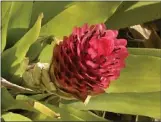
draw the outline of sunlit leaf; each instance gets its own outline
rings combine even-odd
[[[52,94],[48,93],[45,93],[47,94],[38,94],[30,96],[32,99],[38,100],[38,101],[50,96]]]
[[[1,27],[2,35],[2,42],[1,45],[2,43],[1,51],[1,53],[4,49],[6,45],[7,35],[7,33],[8,25],[11,13],[13,4],[13,2],[2,2],[2,10],[1,8],[2,14],[2,21],[1,19],[2,23]]]
[[[140,115],[152,117],[156,118],[160,118],[161,113],[160,108],[161,108],[160,99],[161,92],[149,92],[145,93],[109,93],[102,94],[91,98],[90,102],[85,106],[82,102],[78,102],[74,101],[73,102],[67,101],[63,102],[63,104],[73,107],[80,110],[96,110],[107,111],[112,112],[125,114]]]
[[[8,76],[14,75],[16,77],[21,76],[23,72],[19,73],[21,74],[15,74],[17,75],[13,74],[18,70],[20,64],[24,59],[27,52],[32,43],[38,39],[36,38],[38,38],[41,26],[41,21],[43,17],[43,14],[41,14],[38,18],[37,22],[35,24],[21,39],[11,48],[7,50],[3,53],[2,54],[2,64],[3,62],[2,69],[2,76],[7,79],[10,77]]]
[[[41,31],[41,35],[53,35],[59,38],[61,38],[66,35],[70,34],[74,26],[80,26],[84,24],[85,23],[91,24],[102,23],[106,21],[115,11],[120,4],[122,2],[116,2],[113,1],[109,2],[76,2],[66,9],[53,18],[47,23],[42,27]]]
[[[9,113],[3,114],[2,117],[5,121],[25,121],[32,122],[32,120],[26,117],[21,115],[22,114],[18,114],[10,112]]]
[[[161,68],[161,58],[152,56],[142,55],[136,55],[130,54],[126,61],[126,66],[121,72],[120,77],[116,80],[111,82],[111,83],[110,87],[106,90],[108,93],[113,92],[121,93],[124,92],[149,92],[160,91],[161,89]]]
[[[104,121],[108,122],[110,121],[103,119],[105,118],[99,117],[91,112],[89,111],[82,111],[72,107],[68,106],[62,106],[61,108],[66,110],[70,112],[69,113],[73,116],[78,117],[76,118],[80,118],[80,120],[85,121]]]
[[[13,46],[21,37],[25,35],[25,33],[29,30],[29,26],[31,18],[33,3],[32,1],[25,2],[19,1],[15,1],[14,3],[13,1],[12,13],[11,11],[11,16],[8,29],[8,37],[7,41],[8,39],[7,46],[9,47]],[[40,11],[39,15],[41,13]]]
[[[21,101],[15,100],[7,90],[6,88],[1,88],[1,95],[2,99],[1,103],[2,109],[1,107],[2,112],[5,111],[17,109],[27,110],[28,111],[32,111],[36,112],[37,111],[33,108],[32,107],[29,103]]]
[[[128,48],[129,53],[135,55],[145,55],[149,56],[160,57],[161,59],[161,49],[147,48]]]
[[[9,26],[11,28],[28,28],[30,23],[31,15],[33,4],[33,2],[25,2],[25,3],[21,1],[16,1],[18,2],[13,2],[14,4],[12,9],[10,21]],[[39,15],[41,13],[40,11]]]
[[[106,23],[107,27],[115,29],[123,28],[128,27],[131,25],[141,24],[146,22],[161,18],[160,10],[161,2],[159,1],[133,1],[135,2],[124,1],[120,6],[120,7],[117,12],[116,12],[108,19]],[[145,14],[146,13],[148,14]]]
[[[51,62],[52,54],[53,50],[52,52],[53,48],[53,45],[47,45],[42,51],[38,58],[40,62],[46,63],[50,63]]]
[[[39,61],[43,63],[50,63],[52,58],[54,46],[55,47],[61,40],[54,38],[54,41],[49,45],[48,45],[43,49],[38,58]]]
[[[46,37],[41,37],[34,43],[33,43],[29,49],[29,51],[27,53],[27,57],[29,57],[30,62],[37,60],[38,57],[41,52],[46,46],[51,45],[49,44],[53,42],[51,41],[55,41],[54,40],[52,36],[48,36]]]
[[[63,11],[71,5],[68,5],[74,2],[70,1],[47,1],[49,2],[43,1],[35,1],[33,4],[32,14],[31,17],[31,21],[30,26],[34,24],[39,14],[39,13],[43,12],[44,14],[44,18],[42,24],[43,25],[45,24],[52,19],[57,15]]]
[[[63,108],[64,107],[58,108],[54,106],[49,104],[44,104],[47,106],[51,109],[52,109],[60,113],[61,120],[64,121],[95,121],[93,120],[98,121],[105,121],[105,119],[99,117],[89,112],[85,111],[81,111],[78,109],[73,108],[69,107],[65,106],[67,107],[63,106],[65,107]]]

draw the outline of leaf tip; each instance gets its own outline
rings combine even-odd
[[[85,107],[89,102],[91,98],[91,97],[92,96],[88,95],[84,102]]]
[[[44,15],[42,11],[39,16],[40,19],[43,19],[44,17]]]

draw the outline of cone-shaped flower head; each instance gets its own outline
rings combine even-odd
[[[127,42],[125,39],[117,39],[118,31],[116,30],[107,30],[104,24],[98,24],[89,26],[86,24],[82,27],[75,27],[71,35],[64,37],[63,41],[60,42],[59,45],[56,45],[53,51],[52,61],[50,70],[53,70],[50,73],[51,77],[54,77],[54,81],[57,87],[65,92],[70,94],[75,97],[84,101],[88,95],[95,95],[104,92],[104,89],[108,88],[111,81],[115,80],[120,76],[120,71],[125,65],[125,59],[128,55],[126,46]]]

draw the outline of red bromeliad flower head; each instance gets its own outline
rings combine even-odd
[[[98,24],[90,26],[86,24],[82,27],[75,27],[71,35],[67,37],[64,37],[63,41],[62,41],[54,48],[53,53],[52,63],[50,69],[54,72],[50,72],[50,75],[55,78],[55,83],[57,87],[65,92],[70,94],[75,97],[84,101],[88,95],[95,95],[104,92],[104,89],[108,88],[111,81],[115,80],[119,77],[121,69],[125,67],[125,63],[124,61],[128,54],[126,46],[128,41],[124,39],[117,39],[118,31],[116,30],[107,30],[104,24]]]

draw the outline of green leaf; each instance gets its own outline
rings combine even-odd
[[[160,57],[161,59],[161,49],[147,48],[128,48],[129,53],[135,55],[145,55],[149,56]]]
[[[10,94],[7,90],[6,88],[1,88],[1,94],[2,92],[1,97],[2,99],[1,103],[2,109],[1,107],[2,111],[5,110],[11,106],[16,103],[15,100]]]
[[[2,112],[15,109],[20,109],[30,111],[36,112],[35,108],[34,110],[33,107],[31,105],[26,102],[15,100],[7,90],[6,88],[1,88],[1,99],[2,97],[1,103],[2,109],[1,107]]]
[[[29,51],[27,53],[27,57],[29,57],[30,61],[30,62],[35,61],[36,61],[39,55],[43,49],[47,46],[53,42],[51,41],[55,41],[54,40],[52,36],[48,36],[46,37],[41,37],[34,43],[33,43],[29,49]]]
[[[34,121],[61,121],[61,120],[54,118],[49,117],[46,115],[42,113],[32,113],[30,116],[30,118]]]
[[[69,111],[69,112],[71,115],[76,117],[83,121],[107,121],[107,122],[109,121],[96,115],[89,111],[82,111],[72,107],[68,106],[62,106],[61,108],[66,110]]]
[[[74,108],[65,107],[59,108],[53,105],[45,103],[46,102],[36,102],[36,100],[33,104],[33,107],[37,110],[41,112],[39,113],[37,112],[32,114],[31,118],[35,121],[46,120],[47,121],[51,120],[62,121],[82,121],[95,120],[102,121],[104,120],[105,122],[105,119],[99,117],[89,112],[85,111],[81,111],[77,110]],[[16,96],[17,101],[18,100],[25,101],[33,101],[33,99],[27,96],[21,95],[20,95]],[[58,115],[59,112],[60,114],[61,119],[60,117],[60,119],[54,117],[54,115]]]
[[[34,1],[33,6],[31,20],[30,26],[34,24],[36,20],[38,15],[39,15],[39,13],[43,12],[44,14],[44,18],[42,24],[43,25],[45,24],[53,18],[58,14],[60,13],[67,8],[68,8],[70,3],[74,3],[71,1],[48,1],[49,2],[41,1]]]
[[[16,98],[18,100],[24,101],[28,101],[28,102],[32,103],[33,108],[40,112],[40,114],[43,114],[47,116],[45,117],[49,117],[54,119],[60,116],[59,115],[59,114],[54,111],[56,110],[52,110],[44,104],[41,103],[35,100],[30,97],[23,95],[17,95]],[[37,117],[37,113],[39,115],[37,112],[36,115]]]
[[[120,6],[120,7],[106,22],[107,27],[109,28],[116,29],[128,27],[132,25],[140,24],[157,19],[161,18],[160,10],[161,2],[159,1],[153,1],[155,2],[149,1],[148,2],[142,1],[135,2],[131,1],[124,1]],[[148,14],[145,14],[146,13]]]
[[[63,108],[61,107],[62,108],[58,108],[50,104],[45,104],[46,106],[55,111],[59,113],[60,113],[61,121],[83,121],[94,120],[101,121],[105,121],[105,119],[98,117],[97,116],[92,114],[92,113],[85,111],[80,111],[77,109],[73,108],[69,107],[71,108],[63,106]]]
[[[106,90],[108,93],[113,92],[121,93],[124,92],[149,92],[160,91],[160,87],[161,83],[160,84],[161,78],[161,58],[152,56],[142,55],[136,55],[130,54],[127,59],[126,62],[126,66],[121,72],[120,76],[117,81],[112,81],[110,87]]]
[[[2,54],[2,76],[7,79],[12,75],[15,77],[17,77],[21,76],[23,72],[20,72],[16,74],[15,73],[19,68],[20,62],[21,64],[24,59],[26,54],[29,49],[29,48],[34,41],[36,41],[39,35],[40,30],[41,26],[41,21],[43,17],[43,14],[42,14],[38,17],[37,21],[33,27],[18,41],[12,48],[8,49],[3,53]],[[13,79],[12,80],[13,82]]]
[[[45,105],[37,101],[38,99],[40,100],[45,97],[49,96],[49,94],[37,94],[39,95],[34,95],[29,97],[29,96],[22,95],[18,95],[16,96],[16,100],[18,100],[24,102],[24,101],[32,104],[32,107],[37,110],[37,111],[33,113],[32,111],[32,113],[28,113],[28,115],[27,116],[33,120],[36,121],[44,121],[42,120],[47,121],[59,120],[56,118],[57,113],[54,112],[56,111],[53,111]]]
[[[27,121],[31,122],[32,120],[26,117],[19,114],[14,113],[10,112],[9,113],[3,114],[2,117],[5,121]]]
[[[2,46],[1,51],[2,53],[6,45],[7,35],[8,24],[9,22],[10,17],[13,4],[13,2],[4,2],[3,0],[2,5],[2,27],[1,25],[2,33]]]
[[[72,101],[74,102],[65,101],[63,102],[62,103],[71,107],[73,107],[80,110],[96,110],[107,111],[112,112],[125,114],[140,115],[147,116],[155,118],[160,118],[161,113],[160,109],[161,107],[160,100],[160,96],[161,92],[151,92],[147,93],[108,93],[102,94],[91,98],[91,99],[87,105],[86,106],[81,102]]]
[[[11,11],[11,16],[8,29],[8,38],[7,47],[9,47],[13,46],[16,42],[17,41],[28,31],[29,26],[31,18],[32,9],[33,5],[33,2],[25,2],[15,1],[17,2],[13,2],[12,13]]]
[[[120,4],[122,2],[117,2],[111,1],[113,2],[76,2],[53,18],[47,23],[44,25],[43,26],[41,30],[41,35],[53,35],[59,38],[61,38],[66,35],[70,34],[74,26],[80,26],[84,24],[85,23],[91,24],[102,23],[106,21],[115,11]]]
[[[8,14],[11,9],[11,5],[12,7],[13,2],[8,2],[10,1],[6,2],[8,1],[3,1],[1,2],[2,12],[1,10],[2,14],[1,16],[2,18],[1,17],[2,21],[6,16],[7,14],[8,16]],[[2,23],[2,25],[3,25],[3,24]]]
[[[14,76],[12,76],[9,78],[13,80],[11,81],[15,80],[20,81],[22,80],[22,76],[23,74],[26,70],[28,68],[29,60],[28,58],[24,58],[24,60],[16,67],[18,67],[14,73]],[[16,78],[15,77],[15,76],[20,76]]]
[[[50,63],[52,58],[53,52],[54,47],[58,44],[60,43],[58,42],[62,41],[56,38],[54,38],[54,41],[50,44],[52,45],[48,45],[43,49],[38,58],[39,61],[43,63]]]
[[[26,2],[26,3],[19,1],[15,2],[13,2],[14,4],[13,6],[10,20],[9,25],[10,28],[28,28],[30,23],[32,10],[33,4],[33,2]],[[40,11],[39,15],[41,13]]]
[[[55,46],[51,45],[47,45],[42,51],[39,56],[38,59],[40,62],[46,63],[50,63],[52,58],[53,48]]]
[[[45,98],[50,96],[51,94],[52,93],[48,93],[44,94],[38,94],[30,96],[32,99],[40,101],[41,100]]]

